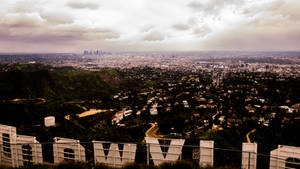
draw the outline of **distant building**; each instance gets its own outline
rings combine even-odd
[[[157,107],[157,103],[153,104],[152,108],[150,110],[150,114],[153,115],[157,115],[158,114]]]
[[[47,116],[49,117],[45,117],[44,120],[44,125],[47,127],[55,126],[55,117],[53,116]]]
[[[84,50],[83,53],[85,55],[101,55],[104,53],[102,51],[97,49],[98,50]]]

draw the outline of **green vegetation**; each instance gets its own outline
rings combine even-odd
[[[53,137],[65,137],[91,141],[91,139],[117,141],[138,141],[143,139],[146,128],[143,124],[139,124],[130,128],[119,128],[115,126],[111,126],[111,119],[116,110],[121,109],[124,104],[112,101],[112,96],[119,91],[132,89],[140,86],[133,80],[131,80],[117,70],[111,69],[105,69],[101,71],[94,72],[66,67],[56,68],[45,65],[35,64],[18,64],[14,65],[0,65],[0,95],[0,107],[2,116],[0,123],[17,127],[19,133],[30,135],[37,136],[39,141],[51,141]],[[115,109],[112,111],[91,117],[79,118],[75,115],[83,112],[91,108],[108,109]],[[43,125],[43,118],[50,115],[56,116],[56,127],[46,128]],[[91,130],[91,124],[96,125],[101,121],[105,124],[101,128]],[[65,119],[65,115],[69,115],[73,119],[69,121]],[[95,119],[100,119],[96,122]]]
[[[100,73],[73,69],[69,68],[50,68],[47,66],[44,67],[40,65],[16,65],[11,67],[9,71],[0,72],[0,99],[4,99],[6,100],[19,98],[23,99],[40,98],[44,98],[48,101],[49,100],[78,100],[100,98],[109,98],[113,92],[113,86],[103,80]]]

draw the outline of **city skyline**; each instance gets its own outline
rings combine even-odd
[[[81,52],[86,49],[100,49],[106,51],[170,51],[174,50],[182,51],[217,50],[245,50],[249,51],[264,50],[270,51],[275,50],[297,51],[300,46],[300,13],[297,8],[300,4],[298,0],[264,0],[260,1],[242,0],[234,0],[222,1],[218,0],[162,1],[130,0],[131,1],[113,0],[109,1],[95,0],[78,1],[66,0],[59,1],[55,0],[50,1],[40,0],[14,0],[6,1],[2,0],[0,10],[0,53],[11,52],[39,53],[48,52],[52,53],[67,52]]]

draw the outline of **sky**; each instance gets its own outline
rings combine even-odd
[[[191,51],[216,50],[279,51],[300,51],[300,0],[294,0],[75,0],[0,0],[0,52],[18,52],[40,53],[81,52],[85,49],[97,49],[105,51]]]

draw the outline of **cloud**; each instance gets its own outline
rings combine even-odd
[[[162,41],[166,38],[165,37],[162,33],[156,31],[152,31],[154,32],[151,32],[146,35],[142,38],[142,40],[147,41]]]
[[[66,5],[69,7],[75,9],[84,9],[97,10],[99,7],[99,5],[94,3],[78,2],[71,2]]]
[[[18,0],[20,1],[16,1],[14,5],[10,8],[8,8],[8,12],[11,13],[23,13],[21,14],[28,13],[33,13],[38,11],[42,9],[40,8],[44,5],[42,1],[36,0]]]
[[[271,3],[264,4],[264,6],[259,6],[255,5],[255,8],[248,9],[247,7],[243,12],[247,17],[252,16],[247,25],[248,26],[252,28],[261,29],[267,29],[265,30],[275,27],[285,27],[286,31],[300,23],[299,21],[300,17],[300,13],[297,7],[294,6],[300,6],[300,2],[296,2],[295,0],[294,2],[288,1],[278,0]],[[289,25],[288,27],[286,26]]]
[[[41,18],[45,19],[47,22],[57,24],[69,24],[73,23],[73,21],[72,17],[69,16],[63,13],[57,12],[53,13],[55,12],[44,12],[40,14]]]
[[[188,30],[190,28],[189,25],[183,24],[176,24],[172,26],[174,27],[172,28],[174,28],[178,30]]]
[[[34,28],[40,26],[42,24],[39,15],[21,15],[23,16],[16,15],[12,15],[10,16],[3,17],[0,19],[0,23],[2,28],[2,30],[5,26],[7,29],[12,28],[10,29],[25,28]]]
[[[277,50],[275,51],[282,50],[292,50],[299,49],[300,45],[300,31],[299,33],[300,26],[287,29],[279,27],[270,28],[267,32],[262,29],[255,29],[247,27],[243,27],[243,29],[238,29],[222,33],[215,35],[208,40],[207,40],[202,44],[203,48],[219,50]]]
[[[208,27],[206,26],[202,26],[204,27],[199,27],[194,29],[193,32],[193,34],[199,36],[199,37],[203,37],[207,35],[213,31]]]
[[[91,39],[97,40],[98,39],[103,39],[107,40],[114,39],[118,39],[120,37],[120,33],[119,35],[118,33],[111,30],[105,29],[95,28],[97,29],[87,29],[81,30],[84,35],[83,36],[88,38]]]
[[[211,0],[207,1],[193,1],[187,4],[187,6],[194,10],[196,12],[202,12],[208,14],[215,14],[219,13],[221,9],[227,6],[241,6],[244,2],[244,0],[225,0],[227,1],[221,0]]]
[[[10,0],[1,2],[0,11],[0,53],[12,44],[21,51],[26,50],[30,47],[34,47],[32,50],[41,50],[35,46],[43,45],[43,50],[47,49],[55,51],[59,49],[68,49],[76,51],[86,47],[100,45],[105,49],[158,50],[193,50],[208,49],[215,50],[219,49],[223,50],[239,48],[245,50],[266,49],[285,49],[296,48],[299,44],[300,16],[300,0],[262,0],[258,1],[248,0],[190,0],[186,1],[178,0],[151,1],[143,0],[112,0],[108,1],[96,0],[83,0],[79,1],[69,0]]]
[[[152,25],[146,25],[148,26],[144,26],[139,30],[142,32],[148,32],[154,29],[154,26]]]
[[[282,0],[277,0],[275,1],[258,3],[247,6],[243,9],[242,13],[248,16],[251,16],[256,15],[260,13],[273,13],[275,12],[283,6],[285,2]]]
[[[118,33],[114,31],[109,29],[95,28],[88,28],[83,26],[69,25],[64,25],[48,24],[42,19],[44,18],[51,22],[60,23],[72,23],[64,20],[66,19],[60,16],[61,20],[51,20],[52,15],[42,15],[42,18],[37,14],[33,15],[26,14],[28,15],[22,15],[8,16],[1,18],[0,23],[1,27],[0,28],[1,37],[0,41],[6,41],[10,42],[11,40],[27,43],[61,43],[75,41],[104,41],[110,39],[115,39],[121,37]]]
[[[115,32],[110,30],[96,29],[90,29],[81,27],[73,26],[56,27],[52,25],[48,26],[43,25],[35,27],[29,28],[19,27],[16,29],[10,25],[5,26],[0,28],[0,37],[1,35],[0,44],[0,51],[4,49],[11,52],[73,52],[80,51],[87,48],[91,48],[100,47],[104,49],[112,48],[112,46],[119,46],[121,45],[109,40],[112,39],[119,38],[119,34]]]

